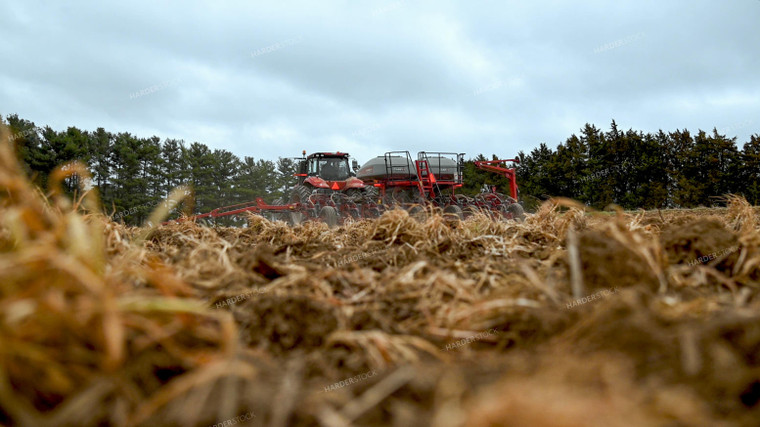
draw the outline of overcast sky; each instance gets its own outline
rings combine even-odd
[[[460,1],[408,0],[288,2],[220,1],[212,3],[185,1],[76,1],[49,2],[0,0],[0,115],[14,114],[61,131],[72,125],[90,131],[102,126],[110,131],[197,141],[244,156],[272,159],[299,155],[301,151],[347,151],[363,162],[388,150],[443,151],[495,154],[507,158],[545,142],[554,148],[588,122],[607,130],[613,118],[621,128],[647,131],[715,128],[738,138],[739,147],[760,129],[760,0],[620,1]]]

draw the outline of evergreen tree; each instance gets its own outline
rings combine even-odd
[[[239,175],[241,163],[240,159],[231,153],[225,150],[215,150],[212,154],[214,162],[212,173],[216,197],[216,203],[220,206],[242,202],[236,194],[238,189],[235,178]]]
[[[151,207],[151,199],[148,193],[149,183],[140,156],[143,140],[138,139],[128,133],[120,133],[115,136],[112,158],[114,169],[113,179],[115,190],[113,194],[113,208],[118,218],[129,224],[136,225],[140,224],[146,219]]]
[[[290,193],[290,191],[296,183],[294,175],[296,172],[297,163],[291,158],[281,158],[283,157],[277,159],[276,168],[276,189],[272,195],[272,200],[281,197],[287,198]]]
[[[742,165],[737,175],[742,185],[740,191],[750,203],[756,206],[760,201],[760,134],[755,134],[750,137],[750,142],[744,144],[741,158],[742,160]]]
[[[205,213],[219,206],[216,203],[214,167],[215,167],[215,159],[212,153],[206,145],[194,141],[185,152],[190,174],[189,181],[194,191],[195,201],[194,213]]]
[[[113,158],[112,154],[113,142],[113,136],[102,128],[98,128],[94,133],[89,135],[89,145],[88,150],[90,154],[90,161],[89,165],[93,176],[94,185],[98,188],[101,199],[106,206],[110,205],[113,200],[111,175],[113,168]]]

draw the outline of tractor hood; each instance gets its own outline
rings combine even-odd
[[[351,177],[345,181],[327,181],[321,178],[314,176],[307,178],[304,182],[309,184],[316,188],[324,189],[328,189],[336,191],[340,191],[349,188],[363,188],[365,185],[363,181],[355,177]]]

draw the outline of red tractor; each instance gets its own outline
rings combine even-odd
[[[276,220],[282,220],[294,225],[307,220],[318,220],[326,223],[331,227],[341,224],[348,218],[375,218],[380,216],[380,208],[377,204],[377,190],[373,187],[367,187],[362,180],[358,179],[354,171],[359,167],[355,159],[352,163],[353,171],[349,166],[349,154],[340,152],[332,153],[315,153],[307,156],[304,150],[304,157],[296,159],[297,163],[296,173],[297,183],[292,189],[288,198],[279,198],[270,205],[261,198],[248,202],[218,208],[207,213],[193,216],[186,219],[201,220],[240,215],[249,212],[258,214]]]
[[[362,180],[357,178],[355,171],[359,167],[356,159],[349,164],[350,154],[339,152],[332,153],[322,152],[314,153],[307,156],[304,150],[303,157],[297,159],[297,170],[294,175],[297,179],[297,183],[291,190],[288,203],[298,207],[286,214],[280,214],[279,219],[283,219],[293,224],[297,224],[307,219],[320,219],[332,226],[341,222],[346,218],[372,218],[380,216],[380,212],[375,199],[377,192],[374,187],[366,186]],[[285,203],[285,199],[278,199],[273,205],[281,205]]]

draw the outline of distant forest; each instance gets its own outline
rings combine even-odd
[[[571,136],[554,150],[543,143],[529,153],[520,152],[517,170],[521,197],[530,208],[550,196],[569,197],[600,209],[614,203],[627,209],[708,206],[722,203],[718,197],[729,193],[740,194],[756,205],[760,196],[760,135],[756,134],[739,151],[735,140],[713,130],[711,134],[701,131],[693,136],[688,130],[651,134],[630,130],[621,132],[613,120],[610,131],[604,132],[588,123],[578,135]],[[226,150],[212,150],[198,141],[188,144],[181,140],[137,137],[128,133],[111,133],[102,128],[89,132],[73,127],[60,131],[36,126],[33,122],[11,115],[0,121],[8,126],[19,157],[32,180],[42,188],[47,188],[48,176],[55,167],[77,159],[88,164],[106,212],[129,224],[141,224],[155,207],[174,188],[183,184],[191,185],[195,192],[194,213],[207,212],[217,207],[251,200],[259,196],[271,201],[286,194],[293,183],[293,160],[286,158],[271,160],[238,157]],[[469,161],[465,166],[463,192],[472,194],[478,192],[484,183],[498,185],[504,193],[509,188],[503,177],[476,168]],[[79,185],[74,176],[63,183],[71,193]],[[485,156],[479,153],[474,160],[486,160]],[[505,159],[514,157],[514,153],[503,153]]]
[[[720,205],[722,196],[730,193],[742,195],[755,206],[760,199],[760,134],[755,134],[738,150],[735,137],[727,137],[714,129],[709,134],[701,130],[694,134],[682,129],[667,133],[660,131],[655,134],[632,131],[621,131],[613,120],[609,131],[604,132],[587,123],[579,135],[572,135],[554,151],[542,143],[528,154],[520,152],[519,156],[522,161],[518,169],[518,182],[522,195],[543,198],[550,196],[563,196],[578,200],[596,208],[604,208],[612,203],[627,209],[676,208]]]

